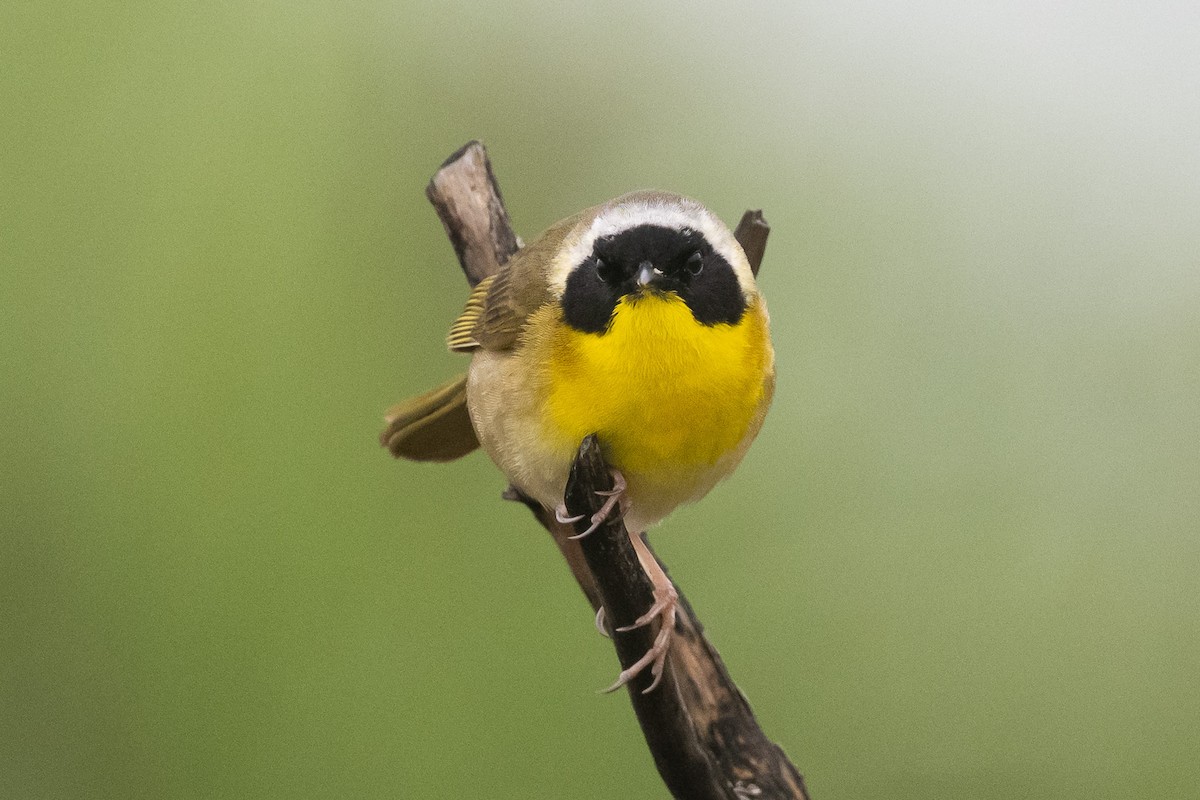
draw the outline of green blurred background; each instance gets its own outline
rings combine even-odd
[[[780,0],[735,6],[706,3],[6,3],[0,13],[0,251],[4,287],[0,323],[0,798],[665,797],[625,697],[596,695],[619,668],[555,549],[522,508],[497,500],[504,481],[480,454],[446,467],[394,463],[375,443],[385,406],[465,367],[441,343],[465,286],[422,187],[444,157],[471,137],[487,142],[516,226],[528,238],[562,215],[636,187],[662,187],[699,197],[728,220],[762,206],[774,228],[761,280],[772,307],[780,382],[766,429],[737,476],[698,506],[676,513],[654,537],[770,734],[794,757],[816,798],[1191,798],[1200,780],[1200,13],[1194,3],[792,3]]]

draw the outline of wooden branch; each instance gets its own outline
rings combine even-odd
[[[512,228],[485,149],[479,141],[471,141],[450,156],[432,178],[426,190],[426,195],[437,211],[469,283],[473,287],[486,277],[496,272],[522,245]]]
[[[765,251],[766,243],[770,228],[763,215],[761,210],[747,210],[744,214],[734,232],[735,237],[744,250],[754,275],[757,276]]]
[[[648,670],[628,685],[629,696],[658,770],[673,796],[682,800],[743,800],[777,798],[808,800],[802,777],[780,749],[762,733],[747,702],[729,676],[715,648],[708,642],[690,605],[681,593],[676,626],[661,685],[647,694],[641,694],[650,681]],[[433,178],[427,190],[472,286],[492,274],[521,246],[511,227],[484,147],[473,140],[451,156]],[[652,586],[640,566],[623,524],[615,518],[583,540],[570,540],[576,529],[556,521],[554,514],[510,487],[502,496],[525,503],[551,535],[594,610],[604,606],[610,629],[630,623],[653,604]],[[594,435],[581,444],[564,497],[571,514],[593,514],[601,502],[595,491],[611,488],[611,477]],[[735,232],[757,274],[769,229],[760,212],[747,212]],[[614,634],[614,645],[623,669],[645,654],[651,643],[650,627]]]
[[[729,676],[715,648],[703,637],[703,629],[681,591],[680,606],[664,678],[658,688],[643,694],[652,679],[647,669],[626,686],[642,729],[661,776],[674,797],[689,800],[745,800],[749,798],[807,798],[801,776],[782,751],[762,733],[746,701]],[[623,523],[614,515],[596,531],[579,541],[602,602],[622,668],[629,668],[652,646],[653,632],[648,626],[621,633],[615,629],[630,624],[654,603],[653,587],[639,563]],[[585,515],[575,526],[581,534],[603,502],[596,492],[612,489],[612,478],[594,434],[585,439],[574,461],[564,497],[570,515]]]

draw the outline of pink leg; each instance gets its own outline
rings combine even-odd
[[[657,617],[660,621],[659,630],[651,647],[643,657],[620,673],[616,682],[604,691],[611,692],[626,684],[650,665],[653,681],[642,693],[648,693],[658,686],[661,681],[675,623],[678,594],[670,579],[650,551],[641,534],[630,532],[629,536],[642,568],[653,584],[653,594],[655,601],[651,608],[631,625],[617,628],[618,631],[627,631],[650,624]]]

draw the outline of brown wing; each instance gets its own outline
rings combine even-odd
[[[528,317],[551,299],[548,284],[548,271],[568,234],[589,214],[594,215],[597,209],[589,209],[557,223],[515,254],[495,275],[484,280],[475,287],[462,312],[451,327],[447,340],[450,350],[458,352],[469,352],[480,348],[493,351],[508,350],[516,347]]]
[[[479,446],[467,409],[465,388],[467,375],[463,374],[427,393],[406,400],[390,409],[385,418],[387,426],[380,437],[380,442],[396,456],[419,461],[448,461],[467,454]]]

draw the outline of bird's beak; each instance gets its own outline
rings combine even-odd
[[[654,279],[662,275],[662,271],[654,267],[650,261],[644,261],[639,265],[636,278],[636,282],[639,287],[643,287],[652,283]]]

